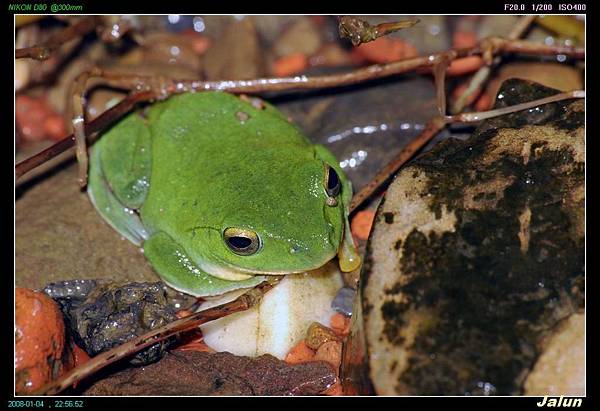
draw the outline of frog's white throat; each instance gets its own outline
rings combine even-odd
[[[282,275],[304,273],[318,268],[324,265],[333,258],[335,257],[335,253],[331,257],[313,267],[300,270],[272,271],[252,270],[252,271],[240,269],[223,264],[219,265],[204,261],[199,261],[197,264],[200,269],[210,275],[222,279],[232,281],[242,281],[251,278],[256,275]]]
[[[212,276],[222,279],[232,281],[240,281],[249,279],[256,275],[282,275],[291,274],[296,272],[289,271],[267,272],[258,270],[250,272],[241,270],[234,267],[214,264],[206,262],[200,262],[199,265],[200,269]],[[307,271],[306,269],[299,272]]]
[[[214,264],[202,261],[199,264],[200,269],[212,276],[222,279],[232,281],[240,281],[248,279],[254,276],[253,275],[236,269],[232,267],[228,267]]]

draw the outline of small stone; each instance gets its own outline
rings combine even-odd
[[[65,326],[62,314],[58,305],[49,297],[43,293],[23,288],[15,288],[15,373],[16,381],[15,392],[23,394],[30,393],[57,378],[71,367],[73,359],[65,335]]]
[[[175,311],[168,302],[162,283],[128,283],[121,285],[114,283],[106,283],[96,288],[83,299],[71,298],[68,294],[63,298],[56,299],[62,305],[70,327],[70,332],[76,343],[91,356],[97,355],[158,327],[163,326],[176,319]],[[173,341],[172,339],[159,342],[139,352],[129,359],[132,365],[143,365],[156,361],[164,355],[165,351]],[[53,294],[58,295],[58,291]]]
[[[329,341],[322,344],[317,351],[314,357],[313,356],[313,361],[324,361],[328,363],[333,367],[337,375],[341,363],[342,349],[342,343],[339,341]]]
[[[339,290],[337,294],[332,303],[332,308],[336,311],[349,317],[352,316],[352,313],[356,291],[349,287],[344,287]]]
[[[324,343],[332,341],[338,341],[338,338],[334,331],[327,327],[317,322],[313,322],[308,329],[305,340],[307,346],[312,349],[317,350],[321,347]]]
[[[369,210],[365,210],[357,213],[352,220],[351,225],[351,229],[353,236],[361,240],[367,240],[371,230],[375,215],[373,211]]]

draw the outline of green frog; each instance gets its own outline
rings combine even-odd
[[[181,93],[132,113],[105,132],[91,150],[88,193],[94,206],[106,221],[123,236],[142,248],[146,258],[165,283],[178,290],[198,297],[215,296],[238,289],[251,287],[263,281],[266,276],[306,272],[319,268],[338,255],[341,271],[352,271],[360,265],[348,222],[349,204],[352,197],[352,187],[332,153],[323,146],[312,144],[302,131],[273,106],[261,100],[219,92]]]

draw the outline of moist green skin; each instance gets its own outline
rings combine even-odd
[[[388,301],[381,308],[386,325],[382,336],[394,345],[406,342],[400,335],[408,310],[425,310],[431,314],[430,321],[422,326],[413,344],[406,349],[409,356],[407,369],[400,375],[397,390],[405,393],[407,389],[422,395],[454,394],[483,394],[485,383],[492,384],[491,394],[510,395],[521,394],[524,372],[532,368],[539,355],[539,340],[570,311],[584,308],[584,239],[573,235],[572,220],[562,201],[572,188],[583,185],[584,164],[575,162],[570,149],[552,150],[542,145],[532,144],[529,162],[525,165],[521,156],[507,154],[490,165],[480,166],[486,143],[496,136],[495,126],[509,126],[507,118],[503,117],[481,127],[478,133],[466,142],[444,142],[415,162],[414,167],[427,174],[431,182],[424,192],[432,194],[430,210],[440,217],[442,204],[456,215],[455,231],[425,235],[416,228],[403,240],[394,244],[403,251],[400,261],[403,278],[410,280],[386,290],[387,294],[402,295],[407,298],[402,302]],[[479,185],[501,176],[510,180],[496,206],[482,210],[467,209],[462,205],[466,187]],[[554,114],[539,121],[557,128],[571,130],[582,125],[581,116],[569,117],[569,103],[545,108]],[[519,218],[526,206],[531,209],[529,249],[522,253],[518,235],[520,227]],[[507,98],[513,100],[513,92],[524,93],[531,86],[507,82],[504,88]],[[532,99],[548,95],[548,89],[542,88]],[[513,127],[532,123],[522,118]],[[485,193],[479,201],[494,197]]]
[[[259,107],[227,93],[208,92],[182,94],[153,105],[143,113],[133,113],[109,130],[93,148],[90,173],[90,194],[97,209],[109,223],[133,242],[142,244],[147,258],[164,280],[179,290],[197,295],[215,295],[232,289],[250,286],[262,281],[261,275],[242,281],[231,281],[215,278],[213,270],[223,269],[248,274],[281,274],[307,271],[320,267],[335,256],[342,242],[352,190],[333,155],[323,147],[312,145],[300,130],[269,104]],[[230,251],[221,235],[228,226],[254,230],[261,237],[261,249],[253,255],[241,256]],[[336,206],[326,206],[325,174],[327,165],[336,169],[343,185]],[[119,204],[136,212],[118,212]]]

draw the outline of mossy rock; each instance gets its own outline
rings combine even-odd
[[[347,386],[362,381],[364,389],[387,395],[517,395],[523,393],[526,378],[543,351],[543,342],[559,323],[584,308],[584,101],[568,100],[500,117],[483,122],[467,141],[445,140],[402,170],[396,177],[379,208],[369,242],[360,284],[360,311],[354,320],[352,336],[346,351],[343,373]],[[517,104],[554,94],[559,91],[521,80],[508,80],[502,85],[495,107]]]

